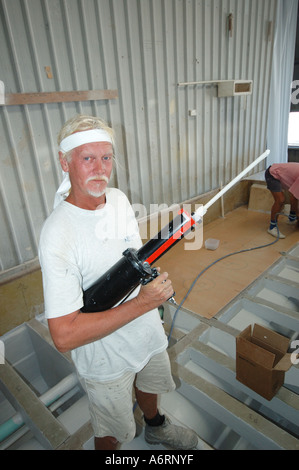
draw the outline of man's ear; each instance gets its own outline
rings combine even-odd
[[[69,167],[68,162],[64,155],[60,150],[59,152],[59,158],[61,166],[63,171],[67,172],[69,171]]]

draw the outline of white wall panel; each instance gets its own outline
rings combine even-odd
[[[0,106],[0,217],[0,270],[6,270],[36,257],[41,225],[52,209],[53,197],[61,178],[57,155],[56,137],[64,121],[77,113],[97,114],[107,120],[116,130],[118,149],[118,164],[111,182],[126,193],[132,202],[145,205],[148,212],[152,204],[181,202],[225,184],[266,149],[266,130],[273,38],[268,35],[269,23],[275,21],[277,0],[0,0],[0,77],[7,93],[46,92],[98,89],[118,89],[118,99],[92,102],[39,104],[19,106]],[[253,79],[253,96],[218,99],[216,85],[176,86],[180,82],[229,79]],[[233,37],[228,34],[228,16],[233,13]],[[189,116],[189,110],[196,110],[197,116]],[[48,76],[45,67],[50,67],[52,78]]]

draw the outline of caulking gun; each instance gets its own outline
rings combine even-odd
[[[144,285],[156,278],[159,274],[157,269],[150,266],[155,262],[179,241],[187,235],[195,226],[201,222],[209,207],[213,204],[220,198],[252,169],[262,161],[271,153],[267,150],[221,190],[206,204],[200,207],[191,215],[183,209],[180,210],[177,216],[154,237],[147,242],[138,250],[131,248],[124,251],[122,258],[107,271],[90,287],[83,294],[84,305],[81,312],[92,312],[108,310],[126,299],[140,284]],[[170,300],[175,301],[172,297]]]

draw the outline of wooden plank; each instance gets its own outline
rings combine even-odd
[[[53,92],[22,93],[8,94],[5,95],[5,101],[4,105],[19,105],[34,104],[51,103],[70,102],[85,101],[106,100],[115,99],[119,96],[117,90],[88,90],[86,91],[75,91]]]
[[[206,412],[234,431],[246,440],[253,446],[258,449],[269,450],[277,449],[294,450],[299,450],[299,440],[294,436],[248,406],[227,393],[217,386],[179,364],[177,364],[175,373],[180,381],[179,393],[196,405],[200,404],[200,407]]]
[[[2,390],[17,411],[21,412],[26,424],[35,432],[39,433],[40,437],[48,442],[53,449],[54,449],[63,444],[70,436],[69,432],[64,427],[52,414],[44,404],[39,399],[22,378],[10,364],[6,363],[1,365],[1,382],[7,387]]]

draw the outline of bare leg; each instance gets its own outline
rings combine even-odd
[[[298,214],[298,201],[290,192],[290,200],[291,206],[290,210],[296,214],[297,216]]]
[[[274,222],[278,218],[277,214],[280,213],[282,208],[285,201],[284,193],[282,192],[272,192],[271,190],[271,193],[274,199],[274,203],[271,209],[271,221]]]
[[[136,398],[140,408],[144,414],[144,415],[147,419],[151,419],[155,417],[158,413],[158,409],[157,405],[158,399],[157,395],[155,394],[146,393],[141,391],[135,386],[135,390]]]
[[[120,448],[120,443],[115,438],[110,436],[108,436],[101,438],[97,437],[96,436],[94,440],[95,444],[95,450],[116,450]]]
[[[152,419],[157,415],[158,411],[158,405],[157,407],[158,398],[156,394],[145,393],[141,391],[136,387],[135,388],[136,398],[140,408],[147,419]],[[120,448],[120,444],[115,438],[110,436],[108,436],[101,438],[95,437],[95,450],[116,450]]]
[[[135,392],[137,401],[144,415],[148,419],[152,419],[157,415],[158,411],[157,403],[158,401],[157,395],[155,394],[146,393],[141,391],[135,386]],[[108,436],[101,438],[95,437],[95,450],[116,450],[120,448],[120,444],[115,438],[110,436]]]

